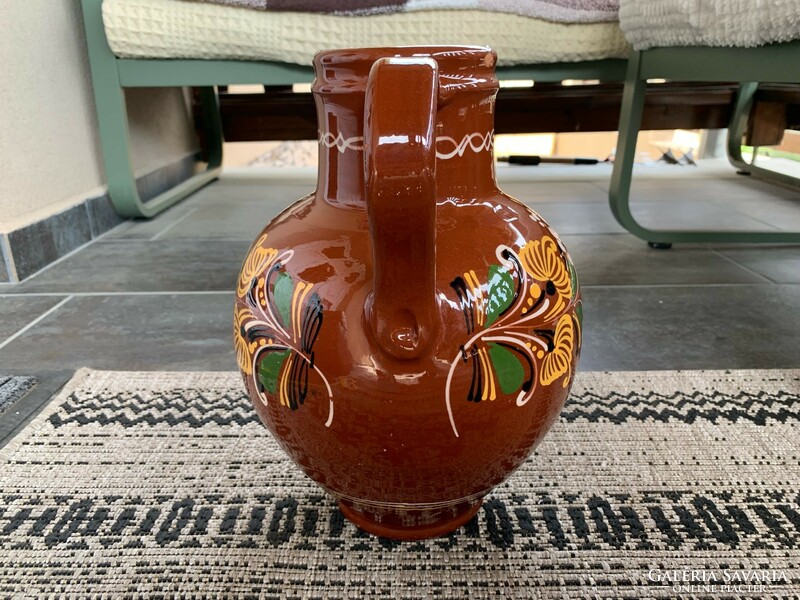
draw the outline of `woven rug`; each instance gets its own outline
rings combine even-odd
[[[800,371],[581,373],[559,422],[523,468],[488,497],[475,519],[452,535],[429,541],[400,543],[369,536],[345,521],[333,502],[293,467],[257,420],[235,373],[126,373],[83,370],[0,454],[0,597],[76,597],[351,598],[442,598],[689,597],[734,598],[798,597],[800,587]]]

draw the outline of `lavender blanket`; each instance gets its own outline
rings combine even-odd
[[[356,16],[425,10],[480,10],[509,13],[561,23],[588,23],[616,21],[618,17],[619,0],[194,0],[260,10],[310,12]]]

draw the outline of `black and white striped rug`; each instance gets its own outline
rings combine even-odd
[[[800,371],[581,373],[560,421],[524,467],[488,497],[476,518],[453,535],[429,541],[400,543],[369,536],[345,521],[333,502],[291,464],[257,420],[236,373],[126,373],[83,370],[0,454],[0,598],[58,597],[425,598],[705,597],[714,598],[788,598],[800,595]]]

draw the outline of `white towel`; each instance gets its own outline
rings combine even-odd
[[[620,25],[628,41],[638,50],[654,47],[685,46],[726,46],[749,47],[800,39],[800,0],[621,0],[619,12]]]

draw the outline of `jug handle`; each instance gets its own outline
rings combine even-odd
[[[372,246],[374,288],[366,303],[365,314],[370,329],[380,348],[396,358],[412,359],[421,356],[438,331],[440,315],[436,293],[435,246],[436,214],[435,179],[436,154],[435,147],[436,112],[438,93],[438,64],[430,58],[380,58],[371,68],[366,91],[364,134],[365,193]]]

